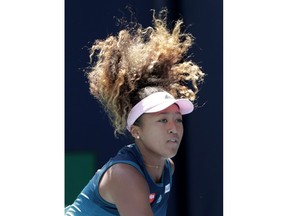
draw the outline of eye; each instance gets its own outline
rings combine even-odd
[[[180,118],[176,120],[178,123],[183,123],[182,117],[180,120]]]
[[[161,119],[157,122],[166,123],[168,122],[167,119],[163,118],[165,119]]]

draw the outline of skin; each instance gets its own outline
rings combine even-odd
[[[140,121],[141,122],[140,126],[133,125],[131,128],[131,135],[135,138],[135,142],[141,153],[145,164],[161,166],[159,168],[151,167],[146,165],[147,170],[155,182],[159,182],[161,178],[166,160],[169,159],[172,165],[173,170],[174,172],[174,163],[170,158],[174,157],[177,153],[183,134],[182,116],[177,105],[173,104],[167,108],[157,113],[147,113],[142,115]],[[99,192],[103,199],[111,203],[116,205],[121,216],[154,216],[150,206],[149,197],[149,187],[144,177],[132,166],[125,164],[115,164],[107,170],[107,171],[103,176],[99,185]]]

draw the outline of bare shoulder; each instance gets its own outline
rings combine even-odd
[[[124,186],[128,187],[125,189],[131,189],[132,185],[134,187],[139,187],[138,191],[139,190],[143,190],[140,192],[145,192],[149,193],[149,187],[143,175],[134,167],[128,164],[118,163],[120,164],[116,164],[110,168],[107,172],[108,175],[110,175],[110,179],[111,183],[113,183],[112,187]],[[129,184],[128,186],[126,185]]]
[[[126,164],[119,163],[114,165],[107,170],[102,179],[99,186],[99,191],[102,197],[107,201],[116,205],[119,211],[120,215],[125,215],[129,216],[131,215],[148,216],[153,215],[150,205],[149,200],[149,187],[145,179],[141,173],[134,167],[130,165]]]
[[[175,165],[172,159],[171,158],[167,159],[169,160],[172,168],[172,173],[174,173],[175,167]]]
[[[116,181],[124,178],[129,181],[130,180],[132,179],[133,181],[136,180],[141,180],[141,179],[145,180],[141,173],[134,167],[132,165],[121,163],[119,163],[114,165],[108,169],[108,173],[109,173],[113,176],[111,177],[115,177],[114,180]],[[135,178],[137,179],[134,179]]]

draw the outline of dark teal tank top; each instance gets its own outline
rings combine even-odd
[[[120,215],[115,205],[105,201],[100,195],[98,189],[99,183],[103,175],[109,168],[115,164],[120,163],[128,164],[136,168],[144,177],[149,185],[150,193],[149,200],[150,198],[150,203],[154,216],[165,216],[167,209],[167,203],[171,186],[172,186],[172,170],[171,165],[169,160],[167,160],[162,174],[162,178],[160,183],[155,183],[149,174],[146,169],[140,152],[136,144],[132,144],[124,147],[119,151],[117,155],[109,160],[102,168],[98,170],[73,203],[65,208],[65,216],[116,216]]]

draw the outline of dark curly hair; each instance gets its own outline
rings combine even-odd
[[[127,116],[133,106],[145,97],[152,93],[159,91],[167,91],[176,98],[186,98],[195,101],[199,83],[203,80],[204,74],[197,65],[190,60],[183,59],[188,50],[191,46],[194,39],[191,34],[185,33],[181,33],[182,20],[178,20],[170,32],[167,27],[167,10],[159,12],[158,18],[153,10],[153,26],[144,28],[139,24],[135,23],[134,27],[125,28],[119,32],[117,36],[110,36],[103,40],[96,40],[91,49],[90,54],[90,58],[92,66],[87,73],[87,77],[89,81],[90,89],[91,94],[99,100],[106,110],[115,129],[115,133],[123,134],[125,132]],[[191,82],[192,89],[187,87],[187,82]]]

